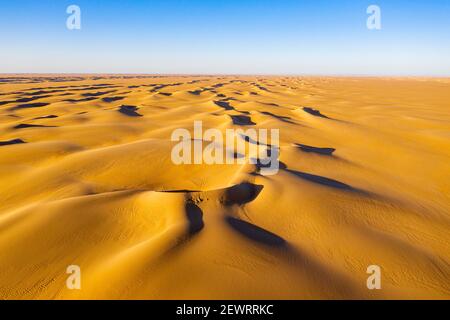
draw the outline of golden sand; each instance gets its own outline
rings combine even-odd
[[[51,77],[25,76],[9,78],[5,76],[0,85],[0,298],[66,299],[77,298],[197,299],[310,298],[450,298],[450,79],[297,78],[269,77],[207,77],[69,76]],[[231,115],[246,115],[255,128],[280,128],[281,169],[277,175],[261,176],[254,165],[175,165],[171,160],[171,133],[177,128],[191,129],[195,120],[203,120],[203,127],[223,129],[241,127],[233,123]],[[81,290],[69,290],[66,286],[68,265],[79,265],[82,273]],[[382,290],[367,290],[368,265],[380,265]]]

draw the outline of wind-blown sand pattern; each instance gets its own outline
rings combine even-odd
[[[55,76],[50,77],[30,76],[2,77],[0,87],[0,298],[77,299],[121,298],[153,299],[350,298],[450,298],[450,79],[228,77]],[[280,128],[280,173],[262,177],[254,165],[174,165],[171,160],[171,132],[177,128],[192,129],[194,120],[202,120],[204,128]],[[367,267],[373,263],[382,267],[382,290],[367,290]],[[80,265],[82,273],[82,290],[68,290],[66,268],[71,264]]]

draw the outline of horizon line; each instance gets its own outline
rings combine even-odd
[[[200,76],[205,76],[209,77],[222,76],[230,77],[237,76],[260,77],[258,76],[277,77],[326,77],[359,78],[384,78],[388,77],[397,78],[450,78],[450,75],[428,75],[410,74],[406,75],[398,74],[305,74],[294,74],[272,73],[250,74],[252,73],[172,73],[137,73],[129,72],[131,73],[115,72],[43,72],[45,73],[37,72],[8,72],[4,73],[0,72],[0,76],[24,76],[28,75],[43,76],[66,75],[67,76],[85,76],[108,75],[135,76],[160,76],[164,77],[185,76],[191,76],[195,77]]]

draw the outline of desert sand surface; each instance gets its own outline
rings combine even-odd
[[[321,77],[76,75],[3,75],[0,80],[0,299],[420,299],[450,299],[450,80],[427,78],[343,78]],[[204,128],[275,128],[280,130],[280,171],[277,175],[263,176],[252,163],[225,165],[176,165],[171,160],[171,133],[178,128],[192,129],[194,120],[202,120]],[[379,265],[382,271],[382,290],[367,290],[368,265]],[[81,290],[71,290],[66,287],[68,265],[81,266]]]

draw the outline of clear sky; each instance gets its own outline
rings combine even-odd
[[[161,73],[212,74],[285,74],[356,75],[409,75],[450,76],[450,0],[239,0],[38,0],[0,0],[0,73],[30,72],[41,73]],[[81,30],[67,30],[66,25],[67,16],[66,8],[73,3],[81,8]],[[370,30],[366,28],[367,6],[375,4],[381,8],[381,30]]]

